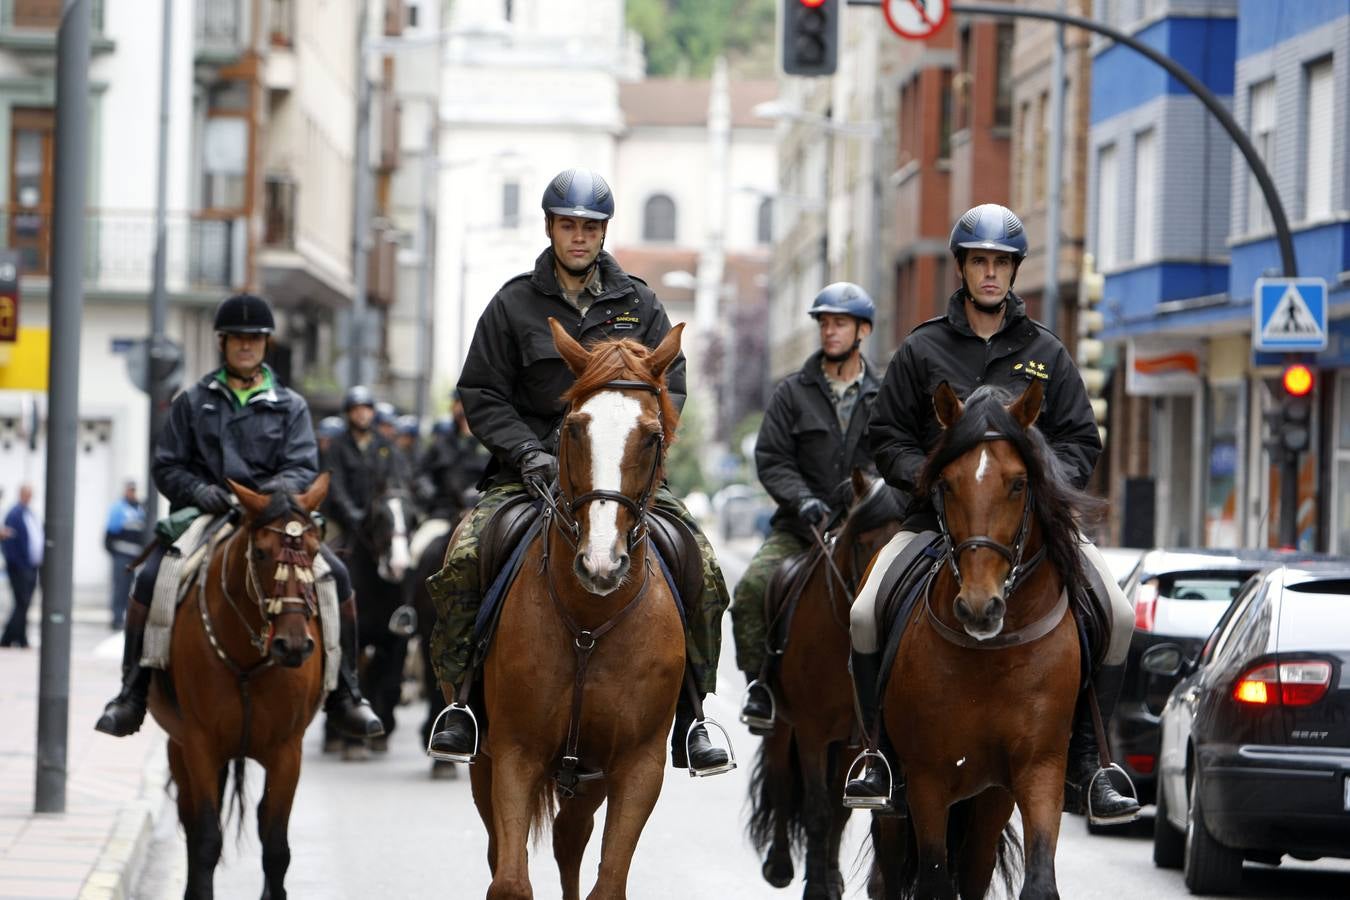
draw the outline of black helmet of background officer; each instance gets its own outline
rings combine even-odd
[[[1029,245],[1022,221],[1009,209],[998,204],[986,203],[972,208],[960,217],[953,227],[949,241],[949,247],[957,262],[963,289],[978,311],[991,314],[1001,312],[1021,263],[1028,253]],[[988,263],[982,271],[967,271],[967,261],[973,254]]]
[[[380,401],[375,404],[375,426],[382,436],[392,442],[397,438],[397,421],[398,415],[396,407],[388,401]]]
[[[842,364],[861,348],[862,341],[871,333],[875,317],[875,304],[871,297],[858,285],[848,282],[837,282],[828,285],[817,294],[808,313],[819,324],[822,352],[827,363]]]
[[[228,297],[217,306],[214,319],[214,329],[217,334],[219,348],[227,375],[245,382],[254,381],[260,374],[276,326],[273,314],[265,299],[252,294],[240,293]]]
[[[565,170],[553,178],[544,191],[541,207],[545,213],[545,227],[558,265],[574,278],[584,279],[589,277],[603,248],[608,221],[614,214],[614,199],[608,184],[600,175],[589,169],[577,167]]]
[[[344,414],[351,429],[359,434],[363,435],[369,431],[375,418],[375,402],[373,394],[368,387],[361,385],[353,385],[345,394],[343,404]]]

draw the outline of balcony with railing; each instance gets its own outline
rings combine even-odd
[[[244,281],[246,242],[243,218],[215,218],[187,212],[173,212],[166,214],[166,287],[171,293],[220,292],[240,286]],[[156,233],[153,211],[89,210],[84,220],[85,234],[84,278],[86,290],[92,293],[145,293],[152,287]],[[49,278],[51,273],[51,211],[38,208],[0,207],[9,246],[20,253],[25,278]]]
[[[195,37],[196,56],[199,61],[224,62],[237,58],[247,46],[249,41],[249,11],[252,5],[250,0],[196,0]]]
[[[55,52],[56,34],[61,21],[63,0],[0,0],[0,49],[34,52]],[[91,47],[92,52],[109,52],[114,44],[103,35],[105,0],[92,0],[91,11],[92,36]]]

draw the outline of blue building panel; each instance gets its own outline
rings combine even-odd
[[[1350,223],[1333,223],[1325,226],[1294,232],[1293,237],[1295,256],[1299,277],[1323,277],[1332,287],[1337,284],[1341,273],[1350,269]],[[1229,280],[1227,290],[1235,300],[1250,301],[1256,279],[1273,274],[1284,275],[1277,241],[1273,238],[1232,247]]]
[[[1300,34],[1327,24],[1350,13],[1350,4],[1345,0],[1241,0],[1239,10],[1240,26],[1238,30],[1237,57],[1243,58],[1265,51]]]
[[[1134,36],[1141,42],[1170,56],[1219,96],[1230,96],[1233,90],[1238,26],[1236,20],[1229,18],[1166,18],[1151,25]],[[1159,66],[1128,47],[1115,44],[1094,58],[1092,79],[1091,122],[1095,125],[1165,94],[1190,94],[1189,90]]]
[[[1223,294],[1228,287],[1228,267],[1223,265],[1192,263],[1161,263],[1105,276],[1103,309],[1108,332],[1143,321],[1154,322],[1157,318],[1157,305],[1162,302]]]

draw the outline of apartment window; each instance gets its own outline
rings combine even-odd
[[[297,187],[293,179],[286,175],[270,174],[265,177],[264,188],[264,244],[270,247],[279,247],[289,249],[294,248]]]
[[[997,25],[997,54],[996,75],[997,79],[994,115],[994,126],[1007,128],[1011,125],[1013,112],[1011,61],[1013,53],[1014,27],[1010,22]]]
[[[50,231],[54,184],[54,134],[55,118],[53,109],[16,108],[11,111],[11,135],[10,139],[11,169],[9,189],[10,206],[8,220],[9,246],[20,254],[23,271],[29,273],[47,273],[49,263]]]
[[[1274,134],[1276,121],[1275,98],[1275,80],[1271,79],[1252,85],[1249,91],[1249,136],[1260,157],[1269,169],[1273,168],[1275,143]],[[1269,212],[1255,175],[1248,172],[1247,219],[1247,232],[1262,232],[1272,227]]]
[[[202,136],[202,207],[209,210],[240,210],[246,206],[246,181],[248,162],[248,129],[249,85],[243,82],[227,82],[210,88],[207,99],[207,116]]]
[[[1135,140],[1134,215],[1133,258],[1136,262],[1150,260],[1156,256],[1156,204],[1157,186],[1156,141],[1154,128],[1137,133]]]
[[[653,194],[645,203],[643,219],[643,240],[651,242],[674,242],[676,233],[676,205],[672,198],[665,194]]]
[[[1097,219],[1096,237],[1098,270],[1109,271],[1116,268],[1118,259],[1117,246],[1117,230],[1119,174],[1116,148],[1114,144],[1102,146],[1098,152]]]
[[[772,242],[773,206],[772,198],[766,197],[760,201],[757,213],[756,239],[758,243],[767,244]]]
[[[1304,218],[1310,220],[1329,216],[1332,210],[1332,171],[1334,106],[1332,60],[1328,58],[1305,67],[1306,99],[1304,210]]]
[[[970,88],[973,64],[972,53],[972,29],[967,25],[961,29],[959,39],[958,72],[952,82],[952,87],[956,95],[956,130],[963,130],[969,128],[971,123],[970,100]]]
[[[520,198],[520,184],[516,181],[508,181],[503,183],[502,194],[502,224],[504,228],[515,228],[519,226],[520,214],[519,204]]]

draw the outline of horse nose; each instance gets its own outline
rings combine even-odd
[[[994,596],[988,604],[986,615],[988,619],[993,620],[1002,619],[1006,611],[1006,600],[1001,596]]]
[[[612,556],[615,571],[626,571],[629,564],[629,555],[624,551]]]
[[[973,613],[969,604],[963,595],[958,595],[954,604],[954,612],[958,620],[963,622],[968,621],[973,618]]]

